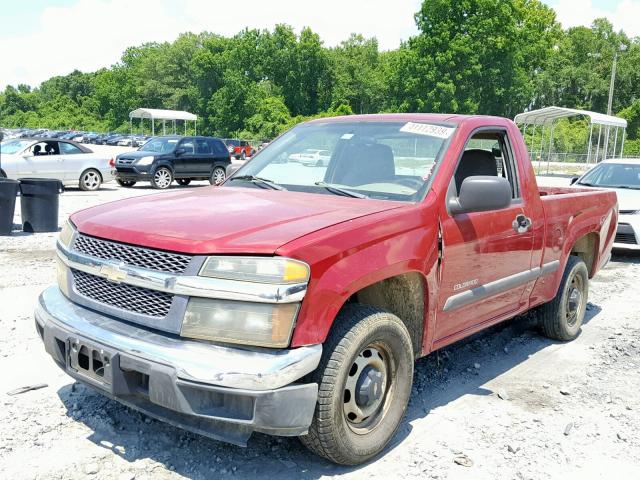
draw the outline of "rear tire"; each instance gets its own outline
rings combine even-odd
[[[356,465],[367,461],[382,451],[395,434],[405,413],[412,387],[414,358],[411,339],[406,327],[399,318],[392,314],[370,306],[355,304],[345,306],[336,319],[336,323],[325,343],[321,361],[311,379],[319,384],[318,398],[314,415],[308,434],[300,437],[302,444],[315,453],[338,464],[347,465]]]
[[[128,181],[126,180],[116,179],[116,183],[121,186],[126,188],[133,187],[136,183],[136,181]]]
[[[102,177],[99,171],[95,169],[86,169],[81,175],[79,179],[79,188],[84,191],[94,191],[99,190],[102,182]]]
[[[173,174],[171,170],[167,167],[159,167],[154,173],[152,177],[151,182],[152,186],[157,189],[168,189],[173,181]]]
[[[191,182],[193,180],[189,179],[176,179],[177,183],[182,186],[188,186]]]
[[[588,296],[589,283],[588,272],[585,262],[580,257],[574,256],[569,256],[558,291],[554,299],[539,308],[539,317],[543,333],[547,338],[563,341],[573,340],[578,336],[585,315]]]
[[[226,170],[225,168],[220,166],[216,166],[213,170],[211,175],[209,179],[210,184],[213,185],[217,186],[223,183],[226,179]]]

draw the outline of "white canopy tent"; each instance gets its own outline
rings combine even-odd
[[[526,142],[526,131],[531,128],[528,145],[529,153],[536,151],[536,143],[539,135],[538,156],[538,161],[541,162],[546,154],[546,162],[550,162],[553,148],[554,128],[556,123],[559,119],[581,116],[589,119],[589,137],[586,158],[587,165],[593,160],[598,162],[609,157],[612,158],[621,157],[623,153],[627,123],[626,119],[589,111],[554,106],[518,114],[513,121],[521,127]],[[597,141],[594,153],[594,127],[597,127]],[[548,147],[546,152],[544,138],[547,130]],[[613,134],[613,147],[610,151],[610,145]],[[603,137],[603,126],[604,128],[604,140]]]
[[[144,119],[151,119],[152,135],[155,135],[155,122],[161,120],[162,124],[163,135],[166,135],[166,120],[172,121],[173,133],[176,134],[176,121],[184,121],[185,136],[187,131],[187,121],[194,121],[194,130],[197,134],[197,116],[189,112],[182,111],[142,108],[139,108],[130,112],[130,118],[131,132],[133,132],[133,118],[139,118],[141,122],[141,126]]]

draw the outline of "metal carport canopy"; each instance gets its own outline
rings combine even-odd
[[[543,125],[549,125],[561,118],[576,116],[585,116],[589,118],[591,124],[602,125],[625,128],[627,127],[627,122],[625,119],[595,112],[583,110],[552,106],[537,110],[517,114],[514,120],[516,124]]]
[[[132,118],[140,118],[142,123],[143,119],[150,119],[152,123],[152,134],[155,134],[155,120],[161,120],[163,125],[163,135],[166,131],[165,128],[165,121],[170,119],[173,123],[173,129],[175,134],[176,126],[176,121],[180,120],[185,122],[185,135],[186,133],[186,121],[193,121],[195,126],[194,128],[197,132],[197,117],[196,115],[186,111],[156,109],[144,108],[139,108],[130,112],[130,117],[131,131],[133,131]]]
[[[139,108],[130,112],[130,118],[143,118],[161,120],[177,120],[196,121],[197,117],[196,115],[186,111],[165,110],[159,109]]]

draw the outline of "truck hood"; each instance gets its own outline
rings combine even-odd
[[[616,192],[619,206],[619,210],[623,211],[624,210],[628,211],[631,210],[637,211],[640,210],[640,190],[630,189],[612,189]]]
[[[197,189],[133,198],[105,204],[78,212],[70,218],[81,233],[114,241],[170,251],[192,254],[236,253],[272,254],[281,246],[299,237],[336,224],[405,205],[400,202],[352,198],[330,195],[280,191],[237,187],[206,187]]]

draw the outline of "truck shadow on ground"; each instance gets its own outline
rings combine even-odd
[[[243,478],[303,478],[314,479],[324,475],[338,475],[359,470],[363,466],[355,467],[337,466],[311,454],[294,438],[278,438],[255,433],[246,449],[205,438],[154,420],[104,397],[79,383],[62,387],[57,393],[67,409],[67,415],[91,429],[89,440],[129,462],[130,472],[155,476],[166,468],[188,478],[215,478],[228,474]],[[412,424],[431,415],[433,411],[465,395],[488,396],[497,394],[486,388],[485,384],[525,361],[537,352],[556,343],[540,336],[535,314],[529,313],[493,327],[432,354],[416,362],[412,396],[405,418],[390,445],[372,463],[394,457],[394,451],[406,441],[413,428]],[[600,307],[589,303],[585,319],[585,325],[598,315]]]

